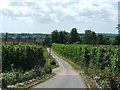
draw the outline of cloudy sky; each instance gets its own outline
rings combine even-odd
[[[50,33],[51,31],[56,29],[61,30],[71,31],[72,28],[75,27],[77,28],[79,33],[83,33],[86,30],[92,30],[98,33],[117,33],[117,31],[115,28],[118,22],[118,1],[120,0],[0,0],[0,30],[3,32],[15,32],[19,33],[20,32],[39,33]]]

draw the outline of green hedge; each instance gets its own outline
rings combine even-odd
[[[120,46],[97,46],[81,45],[71,45],[57,44],[53,44],[52,47],[52,49],[56,51],[58,53],[66,57],[67,58],[68,58],[77,64],[85,68],[87,72],[91,77],[97,81],[101,88],[105,88],[118,89],[120,88]]]
[[[2,47],[2,66],[3,72],[6,71],[10,71],[11,69],[12,68],[24,70],[29,70],[33,68],[38,65],[42,67],[44,66],[45,62],[45,60],[43,54],[43,50],[41,46],[33,44],[21,44],[23,43],[19,44],[11,44],[5,43],[7,44],[3,44]]]

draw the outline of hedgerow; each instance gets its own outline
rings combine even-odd
[[[28,44],[3,44],[2,47],[2,68],[3,72],[6,71],[10,71],[11,69],[11,67],[17,69],[21,69],[25,71],[25,70],[29,70],[33,68],[38,65],[42,67],[44,66],[45,62],[45,60],[43,54],[43,50],[41,46],[40,45]]]

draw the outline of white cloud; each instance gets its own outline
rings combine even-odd
[[[9,5],[9,1],[7,0],[0,0],[0,8],[5,8]]]
[[[0,4],[0,11],[2,12],[3,16],[6,16],[10,18],[15,20],[28,22],[31,21],[37,21],[35,20],[42,22],[52,22],[50,21],[57,22],[62,22],[68,20],[74,20],[79,22],[83,22],[100,21],[100,22],[107,21],[116,21],[117,19],[117,11],[114,6],[113,3],[117,3],[119,1],[117,0],[82,0],[47,0],[22,0],[18,1],[14,0],[0,0],[1,3],[2,1],[2,4]]]
[[[107,21],[113,21],[113,19],[110,17],[114,17],[114,20],[116,19],[114,14],[116,11],[113,6],[113,5],[108,2],[108,0],[98,0],[100,1],[96,0],[81,0],[78,5],[75,10],[78,10],[75,12],[78,12],[78,17],[82,17],[80,16],[85,17],[87,17],[84,19],[91,19],[93,22],[93,20],[102,21],[100,20],[104,21],[102,20]],[[78,8],[80,9],[77,9]]]

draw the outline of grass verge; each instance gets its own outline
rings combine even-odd
[[[90,88],[96,88],[94,89],[98,88],[98,85],[86,74],[82,67],[73,62],[71,61],[73,60],[68,59],[65,57],[59,54],[52,49],[52,52],[62,59],[69,63],[83,78],[87,87]]]
[[[57,61],[49,54],[46,48],[44,48],[44,56],[46,60],[46,66],[51,66],[52,69],[59,67],[59,65]]]

